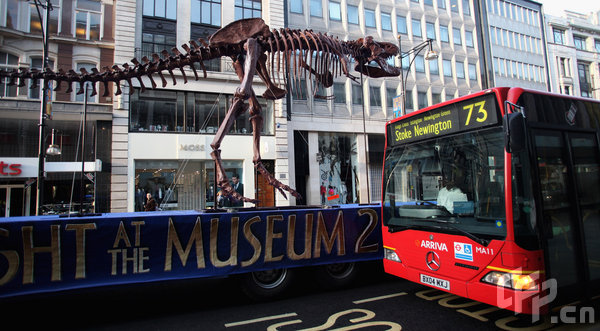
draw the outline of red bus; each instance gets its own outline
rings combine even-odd
[[[600,171],[600,101],[516,88],[494,88],[426,108],[395,119],[386,123],[386,142],[382,189],[383,242],[385,251],[384,266],[387,273],[471,299],[518,312],[530,314],[546,313],[549,307],[579,300],[592,299],[600,293]]]

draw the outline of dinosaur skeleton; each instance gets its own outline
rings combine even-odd
[[[185,67],[190,67],[197,81],[199,77],[194,65],[198,63],[206,79],[205,61],[226,56],[232,59],[234,69],[241,83],[234,95],[232,103],[211,144],[213,150],[211,156],[215,162],[218,185],[225,195],[237,200],[254,203],[259,201],[244,197],[233,190],[222,164],[219,148],[224,137],[230,130],[237,117],[244,112],[249,111],[253,132],[254,167],[263,174],[269,183],[287,198],[284,190],[301,200],[300,194],[293,189],[277,180],[267,171],[262,163],[259,150],[262,125],[262,111],[252,86],[255,72],[266,85],[263,97],[273,100],[282,98],[288,93],[300,93],[303,79],[310,80],[314,97],[324,97],[315,94],[319,87],[329,87],[333,85],[334,77],[343,75],[355,81],[357,77],[350,74],[348,67],[352,58],[356,61],[355,71],[373,78],[399,76],[400,69],[388,64],[388,59],[398,55],[398,47],[391,43],[374,41],[371,36],[344,42],[329,35],[309,30],[297,30],[286,28],[270,30],[261,18],[254,18],[235,21],[215,32],[207,42],[201,39],[182,45],[185,54],[174,48],[169,52],[165,50],[149,59],[145,56],[139,62],[136,58],[120,66],[104,67],[102,72],[93,67],[91,74],[83,67],[78,74],[73,70],[55,72],[48,67],[43,70],[22,68],[11,70],[0,70],[0,79],[8,78],[8,85],[25,86],[25,79],[31,80],[31,88],[37,88],[37,80],[43,80],[44,87],[48,88],[50,81],[56,81],[55,91],[60,91],[62,82],[67,82],[67,93],[72,92],[72,83],[79,83],[78,95],[84,93],[84,83],[92,82],[92,96],[97,94],[96,82],[104,83],[104,96],[108,96],[108,82],[114,82],[117,95],[121,94],[120,82],[125,80],[131,87],[135,86],[132,81],[136,79],[142,93],[146,90],[142,77],[147,77],[154,89],[158,87],[152,75],[158,75],[164,88],[168,83],[163,71],[167,70],[174,86],[176,82],[174,70],[179,69],[186,84],[187,80]],[[135,90],[130,87],[129,94]]]

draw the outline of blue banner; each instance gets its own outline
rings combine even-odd
[[[382,259],[380,213],[379,205],[344,205],[331,208],[285,208],[265,210],[240,210],[236,212],[184,211],[120,213],[70,218],[55,216],[0,218],[0,297],[87,287],[176,279],[209,277],[263,270],[306,266],[333,263]]]

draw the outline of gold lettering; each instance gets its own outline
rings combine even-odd
[[[328,234],[323,217],[322,212],[318,212],[318,218],[315,242],[314,257],[319,259],[321,252],[321,243],[325,243],[325,248],[328,254],[332,252],[334,243],[337,241],[337,256],[345,255],[345,242],[343,222],[343,212],[339,210],[338,216],[330,237],[329,238]]]
[[[51,281],[61,281],[61,276],[60,272],[61,268],[60,239],[60,225],[50,225],[51,237],[51,242],[50,246],[44,247],[34,247],[33,240],[33,226],[25,226],[22,228],[23,248],[23,269],[23,284],[29,284],[33,283],[34,263],[34,254],[39,253],[51,253],[52,264],[51,273]]]
[[[252,257],[249,260],[241,262],[241,266],[244,267],[249,266],[255,263],[259,259],[262,249],[260,242],[257,237],[253,234],[251,230],[251,224],[262,221],[259,216],[255,216],[245,222],[243,231],[244,235],[247,240],[251,245],[253,247],[254,253]]]
[[[17,273],[19,266],[19,256],[17,252],[13,250],[0,250],[0,254],[4,255],[8,263],[8,266],[6,272],[0,279],[0,286],[6,284],[14,278]],[[9,231],[4,229],[0,228],[0,236],[5,237],[9,237]]]
[[[139,260],[138,267],[139,265],[138,272],[143,273],[149,272],[150,271],[149,267],[148,269],[144,268],[144,261],[145,261],[149,260],[149,255],[148,257],[145,253],[149,251],[149,247],[142,247],[144,248],[139,248]]]
[[[185,252],[183,249],[175,228],[174,224],[171,218],[169,220],[169,227],[167,237],[167,246],[166,251],[164,271],[171,271],[172,269],[173,246],[174,246],[182,264],[185,267],[192,245],[195,245],[196,251],[197,269],[205,268],[205,263],[203,249],[203,245],[201,223],[201,218],[198,217],[186,246]]]
[[[355,253],[362,253],[377,252],[379,248],[379,244],[377,243],[366,246],[363,246],[363,244],[366,239],[373,231],[378,223],[378,216],[375,210],[371,209],[360,209],[357,214],[360,216],[367,214],[369,217],[369,223],[365,229],[361,234],[357,240],[355,246]]]
[[[434,289],[430,289],[428,290],[420,291],[415,294],[416,296],[426,300],[431,301],[440,299],[452,296],[452,294],[444,292]],[[439,295],[433,296],[429,296],[429,293],[435,293],[442,293]]]
[[[86,269],[85,232],[87,230],[94,230],[97,228],[95,223],[85,223],[83,224],[68,224],[64,227],[66,231],[73,230],[75,231],[76,248],[76,266],[75,279],[82,279],[86,278]]]
[[[138,257],[137,259],[138,248],[133,248],[133,253],[131,257],[127,257],[127,249],[123,249],[121,250],[122,258],[122,274],[125,275],[127,274],[127,263],[132,261],[133,265],[133,274],[137,273],[138,267]]]
[[[119,246],[120,241],[124,241],[126,247],[131,247],[131,244],[124,226],[123,222],[121,220],[119,227],[113,246],[113,248],[118,248]]]
[[[288,218],[288,226],[287,249],[287,254],[290,259],[293,260],[310,259],[312,251],[311,246],[313,223],[313,214],[307,213],[305,217],[306,222],[305,227],[304,248],[304,252],[301,254],[297,254],[294,247],[295,243],[295,235],[296,215],[290,215]]]
[[[267,224],[265,244],[265,262],[274,262],[283,260],[283,255],[273,257],[273,240],[276,239],[282,238],[283,234],[274,232],[274,221],[283,221],[283,215],[271,215],[267,217]]]
[[[494,307],[490,307],[485,309],[484,309],[474,312],[470,312],[464,309],[458,309],[457,311],[466,315],[474,318],[479,320],[483,322],[487,322],[488,320],[489,319],[482,316],[483,315],[500,310],[500,308]]]
[[[135,221],[131,223],[135,228],[135,246],[138,247],[142,244],[140,244],[141,240],[141,233],[140,228],[142,225],[146,225],[144,221]]]
[[[117,254],[122,250],[118,249],[113,249],[106,251],[112,256],[111,273],[113,276],[117,274]]]
[[[213,265],[217,267],[233,266],[237,264],[238,239],[239,217],[232,217],[231,219],[230,252],[230,257],[226,260],[220,260],[218,256],[218,232],[219,218],[215,218],[211,219],[210,238],[210,259]]]
[[[480,304],[479,302],[474,301],[463,298],[456,295],[454,295],[449,297],[443,298],[438,301],[439,304],[445,307],[455,309],[461,308],[465,308]],[[468,302],[455,304],[449,304],[451,303],[449,302],[454,300],[465,300]]]

